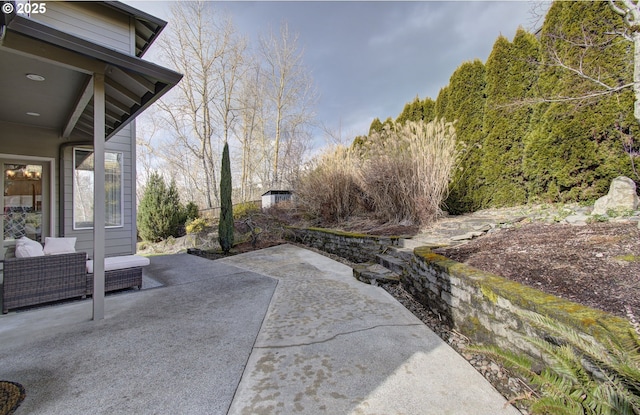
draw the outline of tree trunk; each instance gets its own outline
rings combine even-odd
[[[637,121],[640,122],[640,31],[633,31],[634,53],[634,65],[633,84],[633,88],[635,96],[634,107],[634,115]]]

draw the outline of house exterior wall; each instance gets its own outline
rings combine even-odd
[[[57,162],[58,156],[59,135],[56,131],[10,123],[0,121],[0,154],[7,155],[11,157],[0,157],[1,158],[20,159],[24,157],[37,157],[43,159],[49,159],[55,161],[49,174],[54,184],[52,191],[54,193],[53,198],[50,194],[49,208],[53,210],[54,218],[58,218],[59,170]],[[59,235],[59,221],[53,219],[53,235]],[[45,236],[51,236],[48,227]],[[46,188],[51,188],[48,183]]]
[[[31,18],[62,31],[110,48],[129,54],[134,54],[131,39],[131,27],[129,17],[103,5],[89,2],[48,2],[46,14],[32,14]]]
[[[62,202],[56,202],[55,209],[60,220],[56,221],[55,236],[77,237],[76,251],[84,251],[93,257],[93,229],[73,230],[73,145],[65,146],[60,160],[59,156],[60,146],[65,142],[60,137],[59,132],[46,130],[31,132],[25,132],[29,127],[15,125],[12,129],[6,130],[0,126],[0,152],[21,155],[53,157],[61,165],[64,173],[61,178],[59,167],[55,173],[56,195],[62,195]],[[132,19],[127,15],[100,4],[88,2],[47,2],[47,13],[30,15],[33,19],[62,31],[127,54],[135,55],[135,31]],[[135,131],[134,121],[105,143],[105,150],[123,153],[123,227],[106,228],[105,257],[132,254],[136,252],[137,233],[135,219],[136,212],[135,165],[136,160]]]
[[[134,125],[129,125],[105,143],[105,150],[123,153],[123,227],[107,228],[105,232],[105,257],[134,254],[136,250],[135,195],[135,129]],[[64,236],[77,237],[76,250],[88,252],[91,257],[93,253],[93,229],[74,229],[73,208],[73,146],[68,146],[64,151],[64,158],[63,162],[65,175],[62,184],[64,188],[64,232]]]
[[[57,158],[58,146],[60,142],[59,135],[57,131],[4,122],[0,121],[0,153],[44,157],[50,157]]]

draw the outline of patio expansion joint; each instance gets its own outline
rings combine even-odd
[[[373,330],[384,327],[419,327],[425,325],[421,323],[413,323],[411,324],[382,324],[360,329],[344,332],[338,333],[328,338],[322,340],[307,342],[296,343],[285,345],[255,345],[253,349],[283,349],[297,347],[309,346],[331,342],[339,337],[367,331]]]

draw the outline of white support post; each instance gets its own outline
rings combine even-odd
[[[105,274],[104,266],[105,250],[105,97],[104,74],[94,73],[94,80],[93,85],[94,95],[94,200],[93,237],[94,241],[93,258],[94,262],[93,315],[93,320],[104,320]]]

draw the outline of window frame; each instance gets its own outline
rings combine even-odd
[[[72,202],[73,207],[72,212],[72,226],[73,230],[90,230],[94,229],[93,222],[93,218],[90,226],[78,226],[76,219],[76,176],[76,151],[90,151],[93,155],[94,151],[93,147],[79,146],[74,146],[72,150]],[[106,225],[105,229],[124,228],[124,156],[124,152],[121,151],[105,150],[105,160],[106,158],[106,154],[115,154],[120,168],[120,216],[120,223],[116,225]],[[105,204],[109,202],[108,195],[105,188]],[[105,176],[108,174],[105,170]]]

